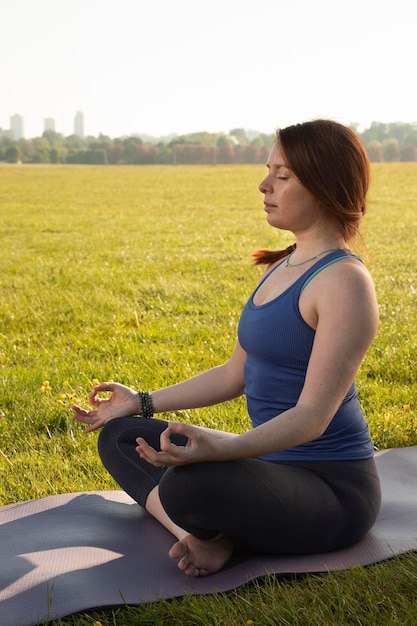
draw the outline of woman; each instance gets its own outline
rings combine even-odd
[[[351,130],[333,121],[317,120],[279,130],[267,164],[268,172],[260,187],[268,223],[275,228],[293,232],[296,244],[282,251],[261,250],[255,253],[255,263],[268,265],[258,285],[241,314],[236,348],[227,362],[180,383],[152,392],[137,392],[116,382],[97,385],[88,396],[93,411],[74,406],[75,418],[89,426],[86,433],[104,426],[99,439],[99,451],[104,464],[122,488],[178,538],[169,553],[188,576],[205,575],[217,571],[228,561],[236,545],[255,551],[273,554],[314,553],[340,549],[359,540],[373,525],[380,507],[380,489],[369,432],[357,398],[354,379],[378,327],[378,309],[372,279],[361,261],[346,246],[358,233],[369,181],[369,163],[362,144]],[[213,405],[245,394],[253,428],[239,435],[151,418],[153,414]],[[108,399],[99,399],[99,392],[112,392]],[[152,419],[137,419],[138,414]]]

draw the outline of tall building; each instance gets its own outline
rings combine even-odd
[[[23,125],[23,118],[20,114],[16,114],[10,117],[10,128],[12,132],[13,138],[17,141],[23,137],[24,136]]]
[[[44,130],[46,131],[48,130],[55,131],[55,120],[51,118],[45,118],[44,121]]]
[[[83,113],[78,111],[75,116],[74,121],[74,134],[81,136],[79,137],[84,137],[84,117]]]

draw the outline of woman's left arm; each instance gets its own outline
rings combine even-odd
[[[290,448],[312,440],[323,434],[353,382],[363,359],[376,333],[378,322],[378,309],[373,281],[365,268],[353,260],[336,264],[317,276],[307,287],[300,303],[300,308],[311,325],[315,325],[316,333],[303,389],[295,406],[262,425],[239,436],[227,439],[215,438],[207,432],[185,424],[171,424],[161,438],[162,452],[154,452],[142,439],[138,443],[138,453],[154,464],[181,464],[205,461],[219,461],[253,457]],[[190,438],[187,447],[180,448],[171,443],[170,436],[174,432],[183,434]]]

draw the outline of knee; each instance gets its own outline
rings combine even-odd
[[[114,450],[117,445],[121,435],[125,432],[129,425],[129,421],[133,418],[128,417],[126,418],[119,418],[108,421],[100,431],[97,444],[100,457],[102,459]]]
[[[115,425],[114,427],[115,419],[106,423],[100,431],[97,443],[98,451],[101,459],[106,455],[109,449],[113,447],[117,438],[115,435]]]

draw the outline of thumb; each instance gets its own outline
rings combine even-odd
[[[169,422],[166,431],[168,435],[172,433],[183,435],[187,437],[192,437],[196,430],[196,427],[185,423],[179,422]]]

